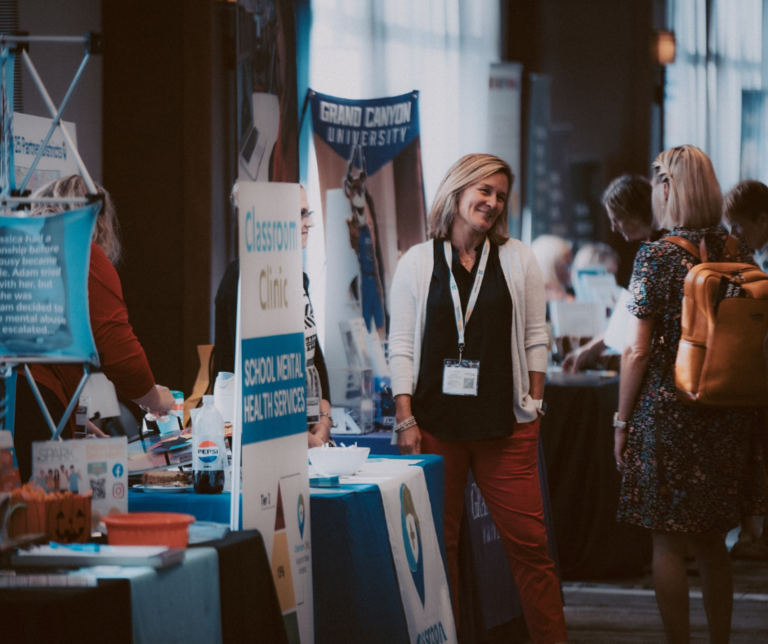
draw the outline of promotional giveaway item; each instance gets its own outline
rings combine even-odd
[[[102,517],[111,514],[128,512],[127,441],[126,437],[115,438],[37,442],[33,443],[33,479],[37,486],[48,492],[69,491],[75,494],[81,494],[92,490],[91,514],[94,528]]]
[[[298,185],[239,181],[239,221],[240,289],[236,370],[236,412],[233,435],[233,463],[239,463],[242,451],[242,528],[260,530],[269,556],[290,644],[311,644],[314,640],[311,545],[310,529],[305,386],[306,382],[302,258],[300,230],[300,194]],[[238,476],[232,476],[232,528],[238,529]]]
[[[203,395],[204,406],[195,417],[193,424],[193,483],[196,492],[202,494],[217,494],[222,492],[225,480],[226,454],[224,421],[214,405],[214,395]]]

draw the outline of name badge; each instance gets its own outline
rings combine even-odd
[[[478,396],[479,361],[446,359],[444,363],[443,388],[443,393],[447,395]]]
[[[309,397],[306,399],[307,421],[307,425],[313,425],[320,421],[320,397]]]

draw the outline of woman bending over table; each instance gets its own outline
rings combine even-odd
[[[132,330],[123,298],[120,280],[113,264],[119,262],[120,246],[115,210],[109,193],[101,187],[96,186],[103,199],[103,205],[98,217],[90,252],[90,262],[88,282],[88,298],[90,322],[97,350],[101,359],[101,368],[120,393],[149,411],[164,412],[173,408],[175,401],[168,388],[155,384],[144,350]],[[31,478],[32,442],[51,440],[51,432],[33,395],[26,377],[20,374],[18,380],[15,444],[22,482]],[[30,369],[54,421],[58,424],[83,375],[82,364],[32,364]],[[80,175],[72,175],[52,182],[36,193],[36,197],[83,197],[89,194],[87,185]],[[36,207],[33,203],[32,216],[42,216],[66,211],[69,207],[62,205],[45,205]],[[74,423],[74,413],[64,433],[65,437],[71,434]],[[96,427],[89,425],[89,432],[104,436]]]
[[[681,312],[685,276],[700,259],[667,239],[673,235],[686,239],[697,248],[704,238],[708,256],[718,260],[724,250],[728,234],[721,225],[722,194],[710,159],[698,148],[686,145],[666,150],[653,162],[653,212],[657,227],[670,230],[661,240],[643,245],[637,255],[631,280],[629,310],[639,320],[622,360],[619,408],[614,422],[616,463],[623,475],[618,519],[653,531],[653,572],[657,600],[668,642],[687,643],[690,637],[688,584],[685,565],[686,545],[691,544],[698,563],[711,642],[718,644],[729,642],[733,595],[732,572],[724,534],[739,524],[739,517],[764,513],[761,456],[755,432],[762,414],[756,407],[686,407],[677,400],[673,368],[664,368],[675,363],[681,336]],[[753,263],[748,247],[740,241],[737,261]]]
[[[558,576],[548,553],[537,459],[539,423],[547,362],[545,319],[546,298],[540,270],[529,247],[507,237],[508,197],[514,177],[506,162],[492,155],[474,154],[461,158],[448,172],[439,187],[429,217],[430,241],[411,248],[400,261],[393,280],[390,350],[393,390],[396,398],[398,445],[403,454],[433,453],[444,457],[446,471],[445,536],[454,613],[458,624],[458,543],[465,489],[470,467],[502,538],[523,607],[529,632],[535,644],[553,644],[567,640]]]

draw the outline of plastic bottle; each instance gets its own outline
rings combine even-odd
[[[193,483],[196,492],[202,494],[217,494],[223,491],[225,480],[225,466],[227,462],[225,439],[225,431],[223,418],[215,408],[213,395],[204,395],[203,399],[204,405],[196,417],[193,427]]]

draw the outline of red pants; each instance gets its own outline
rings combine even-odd
[[[445,499],[445,538],[454,612],[458,619],[458,546],[460,525],[464,507],[464,494],[470,468],[487,505],[503,543],[520,597],[528,630],[534,644],[553,644],[567,639],[559,582],[554,563],[548,555],[541,491],[538,470],[538,421],[516,425],[512,437],[474,441],[444,441],[422,431],[421,449],[423,453],[437,454],[444,457],[446,474]]]

